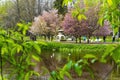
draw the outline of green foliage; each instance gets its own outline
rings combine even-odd
[[[112,57],[112,58],[118,65],[120,62],[120,54],[119,56],[120,50],[119,51],[120,45],[112,44],[106,45],[108,44],[103,45],[95,44],[73,44],[65,43],[67,44],[55,42],[48,42],[34,41],[26,40],[26,36],[18,32],[12,31],[8,34],[8,32],[2,29],[0,29],[0,51],[2,55],[3,61],[4,62],[3,66],[7,65],[8,62],[9,64],[9,69],[11,69],[10,77],[16,75],[14,74],[18,74],[16,76],[17,80],[21,80],[26,79],[24,80],[29,80],[29,76],[30,77],[35,74],[35,75],[39,76],[39,74],[38,73],[31,70],[30,71],[30,66],[35,66],[35,63],[31,62],[31,59],[34,59],[35,61],[39,61],[41,60],[40,55],[40,53],[44,51],[55,52],[60,52],[61,55],[65,56],[68,61],[62,68],[58,68],[58,70],[51,72],[50,76],[51,74],[50,80],[64,80],[65,77],[70,78],[68,79],[72,80],[72,77],[70,72],[72,68],[78,76],[82,76],[84,69],[85,69],[90,73],[92,78],[94,79],[94,75],[92,70],[89,66],[90,64],[94,64],[96,61],[107,62],[108,62],[108,57]],[[23,39],[20,37],[24,37]]]
[[[25,35],[26,35],[27,30],[28,30],[31,25],[31,23],[27,23],[27,24],[24,22],[20,23],[17,23],[18,28],[19,26],[18,31],[22,31],[22,34]]]
[[[119,65],[120,65],[120,45],[118,45],[118,47],[117,45],[113,51],[112,51],[110,55],[111,55],[115,62]]]
[[[18,24],[20,27],[21,32],[23,29],[23,34],[20,33],[15,31],[10,30],[9,32],[6,31],[2,29],[0,29],[0,52],[2,56],[3,60],[3,66],[9,65],[10,66],[6,68],[9,70],[10,70],[10,72],[8,76],[11,76],[7,79],[12,78],[12,76],[15,76],[17,80],[29,80],[29,78],[33,75],[39,75],[38,73],[30,70],[31,65],[32,66],[35,66],[35,63],[31,62],[33,61],[31,60],[40,61],[41,45],[41,44],[44,45],[44,43],[43,42],[31,41],[25,36],[25,33],[27,29],[25,28],[25,29],[23,28],[28,26],[28,25],[18,23],[20,24]]]
[[[72,75],[70,71],[72,70],[73,71],[74,70],[80,78],[80,76],[82,76],[83,71],[85,68],[88,72],[89,73],[90,73],[91,78],[94,79],[94,74],[92,70],[89,66],[89,61],[87,60],[91,58],[86,58],[88,59],[81,59],[75,62],[71,60],[67,61],[69,62],[67,63],[61,68],[56,71],[51,72],[51,75],[50,80],[56,80],[60,79],[61,80],[65,80],[65,78],[68,78],[69,80],[73,80]]]
[[[83,75],[82,74],[82,65],[79,66],[79,64],[77,62],[74,66],[75,71],[78,75],[79,76]]]
[[[64,65],[62,69],[61,69],[59,73],[61,78],[64,79],[65,76],[69,78],[71,80],[72,80],[72,78],[69,71],[71,70],[73,63],[71,60],[66,64]]]
[[[116,64],[120,65],[119,63],[120,59],[120,54],[119,56],[120,51],[119,48],[120,50],[120,45],[112,45],[114,46],[108,45],[104,53],[103,54],[101,59],[100,60],[100,61],[105,63],[108,62],[108,57],[112,57],[112,60],[114,60]]]
[[[5,26],[6,28],[5,23],[7,21],[8,19],[8,13],[9,15],[8,9],[12,8],[12,2],[9,0],[4,0],[6,1],[1,1],[0,4],[0,27],[1,27]],[[6,18],[6,21],[5,20]],[[8,24],[8,23],[7,22],[7,24]]]
[[[120,23],[119,24],[120,18],[120,13],[119,15],[120,11],[120,6],[119,8],[120,1],[118,0],[106,0],[102,1],[102,2],[100,10],[100,21],[99,19],[101,25],[102,23],[101,22],[105,20],[108,20],[111,24],[113,28],[114,29],[118,27],[119,27]],[[118,30],[114,30],[115,34]]]
[[[25,80],[29,80],[29,79],[33,74],[39,76],[40,76],[40,74],[34,71],[28,71],[30,72],[26,73],[25,78]]]
[[[99,44],[101,45],[97,44],[98,45],[94,44],[75,44],[65,43],[67,44],[56,42],[47,42],[45,46],[44,45],[41,47],[41,51],[45,52],[48,51],[50,56],[51,55],[53,54],[51,53],[55,53],[55,55],[61,55],[59,56],[63,59],[64,58],[65,59],[69,59],[69,58],[73,60],[78,60],[84,56],[84,55],[88,54],[89,55],[93,54],[97,56],[95,57],[101,58],[103,54],[107,48],[107,45],[102,44],[104,45]],[[113,46],[112,44],[111,46]],[[94,60],[93,61],[94,63]]]
[[[113,4],[112,0],[107,0],[107,2],[109,5],[110,6],[114,5]]]
[[[67,62],[62,68],[59,68],[55,71],[53,71],[54,75],[51,75],[51,76],[50,80],[58,80],[56,79],[64,80],[65,78],[66,77],[70,79],[72,79],[72,76],[70,72],[72,68],[73,70],[74,68],[74,70],[77,74],[78,76],[82,76],[84,70],[87,70],[88,74],[89,72],[92,79],[93,78],[94,80],[94,76],[95,76],[93,71],[90,66],[90,65],[95,63],[96,62],[104,63],[108,63],[112,60],[114,60],[116,64],[119,64],[120,60],[119,61],[120,57],[119,54],[120,52],[119,47],[120,49],[119,45],[115,44],[102,44],[104,45],[100,44],[101,45],[97,44],[73,44],[65,43],[67,44],[62,43],[52,42],[46,42],[47,46],[43,48],[46,50],[46,49],[51,51],[52,53],[54,48],[54,51],[57,51],[53,53],[58,54],[62,55],[62,59],[64,59],[64,58],[68,60],[68,64]],[[63,57],[64,56],[66,57]]]
[[[50,80],[64,80],[65,76],[69,78],[71,80],[72,80],[72,78],[69,72],[67,71],[71,71],[70,70],[72,67],[73,63],[74,62],[70,61],[68,63],[63,66],[64,67],[58,70],[60,71],[56,72],[56,71],[51,72],[51,75]]]
[[[2,80],[1,74],[0,76],[0,80]],[[3,78],[3,80],[7,80],[9,79]]]
[[[106,63],[107,61],[106,56],[107,58],[110,54],[115,48],[114,46],[110,45],[108,45],[105,51],[102,56],[101,61],[102,62]]]
[[[75,8],[72,12],[72,16],[76,18],[80,21],[83,20],[87,20],[87,17],[85,15],[85,10],[86,12],[85,8],[82,8],[80,7],[81,3],[80,5],[79,1],[74,5],[75,7]]]
[[[55,0],[54,3],[54,8],[56,8],[57,9],[59,14],[63,14],[64,15],[67,11],[67,6],[62,6],[62,4],[64,0]]]
[[[77,18],[79,21],[83,20],[87,20],[86,13],[89,9],[90,8],[98,5],[99,4],[99,0],[83,0],[85,1],[81,0],[76,0],[74,4],[74,10],[72,12],[73,17]],[[63,5],[68,5],[68,4],[73,2],[75,0],[64,0],[63,3]],[[90,14],[90,13],[89,12],[89,14]]]
[[[0,16],[5,16],[9,13],[7,13],[7,9],[11,7],[12,5],[12,3],[10,1],[6,0],[6,1],[0,4]]]
[[[101,0],[84,0],[84,5],[85,3],[86,8],[88,8],[92,6],[95,6],[97,4],[99,4],[97,3]]]
[[[92,58],[97,59],[97,57],[95,55],[91,54],[87,54],[83,57],[87,59]]]
[[[69,4],[67,3],[70,3],[74,0],[63,0],[62,6],[67,5]]]
[[[97,60],[101,61],[99,62],[104,62],[104,63],[108,62],[108,58],[106,57],[110,56],[108,57],[112,57],[113,60],[117,63],[119,63],[120,56],[119,55],[120,51],[119,53],[120,50],[118,49],[120,48],[119,45],[114,44],[108,45],[84,45],[70,44],[62,44],[61,47],[59,43],[60,48],[59,49],[60,52],[63,53],[64,56],[66,53],[66,57],[69,53],[70,54],[70,58],[74,60],[74,56],[76,61],[77,60],[81,58],[85,58],[85,59],[89,58],[93,59],[90,61],[93,63]]]

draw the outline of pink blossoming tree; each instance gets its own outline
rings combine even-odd
[[[62,24],[65,34],[68,35],[74,36],[76,38],[76,42],[77,42],[77,38],[79,38],[80,39],[80,43],[81,41],[81,36],[86,34],[85,29],[86,31],[87,25],[85,20],[79,21],[73,17],[72,17],[71,13],[67,13],[65,16]]]
[[[61,19],[62,19],[61,16],[58,15],[57,10],[49,10],[51,11],[46,12],[48,11],[45,11],[42,13],[43,14],[35,18],[35,21],[34,21],[30,31],[33,33],[37,33],[46,36],[44,37],[48,37],[49,41],[51,39],[52,41],[53,36],[57,34],[57,32],[60,27]]]

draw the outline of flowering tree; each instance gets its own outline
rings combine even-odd
[[[35,17],[34,22],[33,21],[31,28],[30,26],[30,31],[31,33],[36,35],[37,34],[45,34],[45,33],[47,29],[47,24],[42,16],[37,16],[39,17]]]
[[[85,13],[86,17],[87,17],[87,21],[88,27],[86,30],[87,33],[86,34],[87,38],[88,36],[88,41],[87,41],[89,44],[89,40],[91,36],[92,36],[94,31],[97,29],[99,29],[97,28],[101,25],[98,24],[99,17],[98,12],[99,14],[99,4],[93,6],[92,7],[91,5]]]
[[[110,34],[112,31],[110,27],[110,25],[108,21],[104,21],[104,23],[103,27],[99,27],[96,31],[95,30],[93,34],[98,37],[101,36],[103,36],[103,40],[105,43],[106,36],[110,35]]]
[[[112,31],[110,25],[108,21],[104,21],[104,23],[103,27],[99,27],[93,34],[97,36],[106,36],[110,35],[110,34]]]
[[[87,28],[86,26],[83,27],[86,27],[82,32],[86,32],[85,36],[87,36],[88,40],[87,38],[89,44],[89,40],[92,35],[92,33],[100,26],[96,23],[98,23],[99,15],[98,15],[100,4],[99,0],[79,0],[81,1],[77,1],[74,5],[74,10],[72,11],[72,15],[78,19],[79,21],[80,19],[80,21],[85,19],[87,22],[86,21]],[[68,4],[70,2],[74,0],[64,0],[63,4]]]
[[[33,33],[36,33],[41,34],[48,37],[49,41],[51,37],[51,40],[53,36],[57,34],[57,31],[60,27],[60,23],[62,22],[60,22],[62,18],[58,15],[57,10],[52,10],[48,12],[46,11],[44,11],[42,15],[35,18],[35,21],[34,21],[30,31]]]
[[[58,30],[60,27],[61,19],[62,19],[60,15],[58,15],[58,11],[56,10],[52,10],[48,12],[44,11],[42,15],[42,16],[47,24],[48,29],[46,33],[46,34],[48,37],[48,38],[52,37],[51,38],[55,35],[57,34]]]
[[[76,38],[76,42],[77,42],[77,38],[79,38],[80,37],[80,40],[82,35],[85,35],[87,33],[85,31],[87,27],[86,21],[85,20],[79,21],[78,20],[72,17],[71,13],[68,13],[65,16],[62,24],[63,26],[64,31],[68,35],[74,36]],[[80,41],[81,41],[81,40]]]

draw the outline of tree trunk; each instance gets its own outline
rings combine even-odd
[[[89,45],[90,41],[90,36],[88,36],[87,42]]]
[[[19,22],[20,19],[20,9],[19,0],[16,0],[17,12],[17,18]]]
[[[103,41],[106,42],[106,36],[103,36]],[[115,40],[115,35],[113,38],[113,43]]]
[[[27,5],[26,9],[27,7],[27,12],[29,16],[31,15],[29,2],[30,1],[26,0],[26,7]]]
[[[76,44],[77,42],[77,37],[75,37],[76,39]]]
[[[34,41],[36,41],[36,35],[33,35],[31,32],[30,35],[30,39]]]
[[[53,41],[53,34],[51,37],[51,41]]]
[[[38,0],[38,15],[42,14],[41,13],[41,9],[40,0]]]
[[[50,41],[50,35],[47,36],[49,41]]]
[[[46,40],[46,35],[44,35],[44,39],[46,42],[47,38]]]
[[[81,35],[79,38],[79,43],[81,43]]]

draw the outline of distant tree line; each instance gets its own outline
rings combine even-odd
[[[42,1],[44,0],[6,0],[6,1],[0,4],[0,25],[4,27],[4,28],[8,28],[15,27],[16,25],[16,23],[23,21],[27,22],[31,22],[33,21],[35,16],[37,16],[41,14],[43,10],[49,10],[51,9],[53,5],[52,3],[53,3],[52,1],[48,3],[48,1],[44,2]]]

